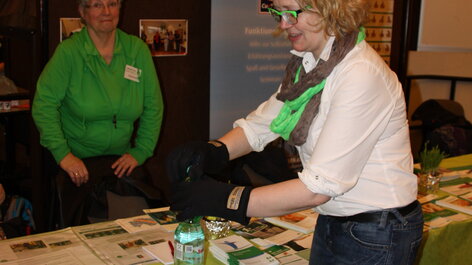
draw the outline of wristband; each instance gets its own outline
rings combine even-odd
[[[243,193],[245,187],[243,186],[237,186],[233,188],[228,197],[227,204],[226,208],[233,210],[238,210],[241,197]]]
[[[224,146],[226,145],[222,142],[218,140],[211,140],[207,142],[215,146],[216,147]]]

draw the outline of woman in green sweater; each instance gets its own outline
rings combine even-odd
[[[89,181],[89,171],[82,159],[107,155],[117,155],[116,160],[109,165],[118,178],[129,175],[148,158],[152,156],[158,137],[163,115],[163,102],[153,61],[148,48],[139,38],[127,34],[117,28],[121,4],[121,0],[78,0],[78,9],[82,19],[87,26],[60,44],[39,78],[32,110],[34,120],[40,132],[41,144],[49,150],[58,164],[70,178],[73,184],[79,187]],[[139,124],[133,145],[131,141],[134,128],[134,124],[138,119]]]

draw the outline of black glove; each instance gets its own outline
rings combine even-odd
[[[202,141],[193,141],[184,144],[178,147],[171,152],[167,158],[167,170],[173,184],[174,183],[179,182],[185,179],[189,174],[188,170],[191,168],[198,167],[203,172],[207,174],[215,174],[220,172],[227,166],[229,159],[229,154],[226,145],[218,141],[212,141],[214,144]]]
[[[250,219],[246,214],[250,193],[253,187],[248,187],[238,186],[217,181],[208,177],[192,182],[182,182],[178,184],[173,195],[170,210],[178,212],[177,217],[179,221],[185,220],[197,216],[215,216],[224,218],[238,222],[242,224],[247,224]]]

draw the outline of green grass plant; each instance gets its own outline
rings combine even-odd
[[[444,158],[447,157],[447,154],[441,151],[437,145],[435,146],[430,149],[428,149],[428,143],[426,143],[424,148],[422,152],[420,154],[420,158],[421,172],[424,173],[430,172],[437,171],[439,167],[439,165]]]

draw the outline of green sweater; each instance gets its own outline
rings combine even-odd
[[[104,155],[121,155],[128,152],[141,164],[152,155],[158,138],[163,115],[163,101],[153,61],[148,48],[140,39],[117,29],[112,62],[108,65],[97,51],[85,27],[81,32],[76,33],[70,38],[60,43],[38,80],[32,111],[33,118],[40,132],[41,144],[49,149],[58,163],[70,152],[80,158]],[[131,146],[131,139],[134,127],[134,123],[139,118],[139,123],[134,147]],[[138,74],[139,78],[125,78],[125,67],[130,68]]]

